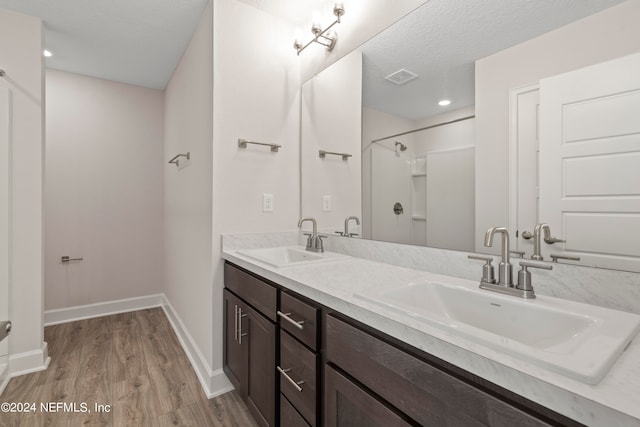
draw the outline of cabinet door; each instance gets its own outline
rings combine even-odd
[[[247,368],[247,379],[246,402],[249,409],[260,426],[275,426],[276,390],[276,366],[275,362],[276,342],[276,325],[247,305],[244,305],[241,312],[247,316],[240,319],[240,332],[239,336],[241,345],[246,347],[248,353]]]
[[[232,293],[225,289],[223,294],[224,296],[224,359],[224,370],[230,380],[243,399],[246,399],[248,354],[246,345],[243,347],[239,338],[240,321],[239,316],[244,303]]]
[[[326,427],[354,427],[358,426],[377,427],[410,427],[410,424],[374,397],[362,389],[327,364],[325,371],[325,419]]]

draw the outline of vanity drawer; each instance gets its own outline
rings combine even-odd
[[[284,395],[280,395],[280,427],[309,427],[309,425],[304,419],[296,410],[287,399]]]
[[[230,264],[225,263],[224,270],[224,278],[225,286],[252,306],[265,316],[274,322],[276,321],[277,299],[277,289],[273,286],[242,270]]]
[[[477,426],[546,426],[551,425],[523,411],[416,357],[333,316],[326,317],[327,360],[335,364],[368,388],[420,424],[444,426],[460,425]]]
[[[280,376],[280,389],[282,393],[305,419],[312,426],[316,426],[316,419],[317,397],[316,389],[317,365],[317,358],[316,354],[305,347],[295,339],[285,332],[281,332],[280,353],[280,366],[277,368]]]
[[[284,292],[281,292],[281,308],[278,314],[280,318],[280,327],[285,330],[315,351],[318,349],[318,332],[317,334],[318,324],[319,310],[315,307],[302,301],[299,299]]]

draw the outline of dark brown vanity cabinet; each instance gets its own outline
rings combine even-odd
[[[342,320],[330,315],[326,319],[326,360],[337,369],[329,368],[325,369],[325,412],[326,426],[385,425],[457,426],[526,427],[557,425],[577,425],[562,417],[560,422],[546,421],[460,378]]]
[[[576,422],[372,328],[269,282],[230,264],[225,264],[225,286],[224,294],[225,328],[224,369],[260,426],[302,427],[415,426],[486,426],[497,427],[582,426]]]
[[[262,426],[275,426],[276,420],[275,398],[276,394],[276,348],[277,332],[275,320],[276,316],[277,292],[276,288],[246,273],[227,264],[225,268],[224,317],[225,321],[224,368],[225,372],[247,405],[255,420]]]

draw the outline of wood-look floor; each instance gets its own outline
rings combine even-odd
[[[35,413],[0,413],[0,426],[48,427],[53,426],[195,426],[232,426],[243,427],[256,425],[243,402],[232,392],[208,400],[162,309],[157,308],[45,327],[45,339],[48,343],[51,362],[48,370],[13,378],[0,397],[0,402],[35,403],[38,407]],[[90,412],[42,412],[39,404],[49,402],[75,403],[78,411],[82,411],[82,403],[86,404]],[[95,404],[111,406],[108,412],[95,412]]]

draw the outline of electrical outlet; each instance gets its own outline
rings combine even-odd
[[[324,195],[323,198],[322,210],[326,212],[331,211],[331,196],[329,195]]]
[[[273,212],[274,210],[274,201],[273,194],[269,194],[265,193],[264,195],[263,193],[263,209],[262,207],[263,212]]]

